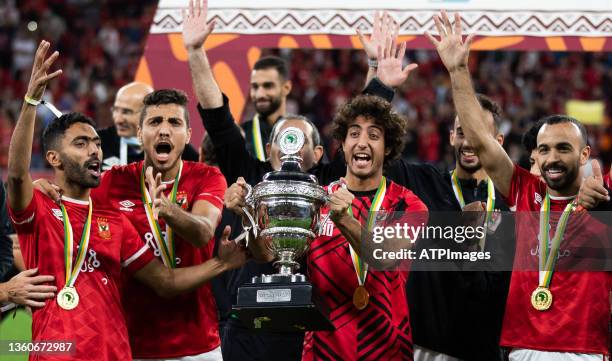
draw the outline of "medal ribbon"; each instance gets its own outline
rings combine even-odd
[[[253,144],[255,151],[256,158],[261,161],[265,161],[265,154],[263,146],[263,143],[260,130],[260,125],[259,114],[256,114],[253,119],[252,123],[252,138]]]
[[[140,180],[141,194],[148,222],[154,238],[160,251],[162,260],[165,265],[170,268],[176,268],[176,263],[174,241],[172,228],[166,225],[166,236],[164,239],[159,223],[154,217],[151,198],[145,183],[145,167],[143,162]],[[170,196],[170,200],[173,204],[176,203],[176,199],[180,177],[182,172],[183,163],[181,160],[179,164],[179,169],[174,181],[173,187]]]
[[[73,287],[79,274],[85,259],[89,243],[90,237],[92,214],[92,201],[90,197],[89,201],[88,214],[84,224],[82,234],[77,253],[76,259],[73,264],[73,251],[74,245],[73,230],[66,210],[63,204],[60,204],[63,219],[64,229],[64,248],[65,270],[65,287]]]
[[[486,212],[486,216],[484,224],[484,233],[486,238],[486,233],[489,223],[491,220],[495,205],[495,190],[494,185],[491,179],[487,176],[487,193]],[[454,193],[462,209],[465,207],[465,202],[459,180],[457,174],[456,170],[453,170],[451,177],[451,182]],[[484,238],[478,243],[483,247],[484,245]]]
[[[557,254],[564,235],[571,212],[574,207],[574,201],[567,204],[557,224],[554,235],[551,242],[549,233],[550,229],[550,201],[549,194],[547,193],[541,207],[540,212],[539,257],[539,287],[549,288],[550,283],[553,275],[557,259]]]
[[[380,209],[382,205],[386,192],[386,177],[383,176],[372,201],[367,220],[366,229],[370,232],[374,226],[376,214]],[[351,256],[356,273],[359,286],[364,286],[367,275],[368,266],[357,253],[349,243],[349,245]],[[352,206],[348,210],[349,214],[353,217]]]

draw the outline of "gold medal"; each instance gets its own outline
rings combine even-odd
[[[77,307],[79,301],[79,297],[77,292],[75,288],[73,287],[66,286],[58,293],[57,298],[57,302],[60,307],[65,310],[71,310]]]
[[[548,288],[543,287],[539,286],[532,292],[531,299],[531,303],[534,308],[539,311],[545,311],[549,309],[552,303],[553,299],[552,294]]]
[[[355,290],[353,296],[353,303],[355,307],[359,310],[362,310],[366,308],[369,302],[369,294],[367,290],[364,286],[360,285]]]

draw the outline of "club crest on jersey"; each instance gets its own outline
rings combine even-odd
[[[188,204],[187,193],[184,191],[180,191],[177,193],[176,200],[176,204],[180,206],[183,210],[188,210]]]
[[[97,218],[98,229],[98,233],[101,238],[106,239],[110,239],[111,237],[110,227],[107,219],[105,218],[99,218],[101,217]]]

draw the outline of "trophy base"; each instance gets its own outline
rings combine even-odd
[[[242,285],[238,290],[237,304],[232,307],[231,317],[235,317],[240,320],[245,327],[252,329],[279,332],[317,331],[331,331],[335,329],[328,317],[329,311],[324,302],[320,302],[314,293],[312,284],[305,282],[266,282],[266,277],[276,276],[287,277],[303,275],[273,275],[269,276],[264,275],[253,278],[254,283]]]

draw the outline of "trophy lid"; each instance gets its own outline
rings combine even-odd
[[[315,176],[304,172],[301,169],[302,158],[297,155],[299,151],[303,148],[305,141],[304,133],[298,127],[288,127],[282,131],[278,137],[278,144],[283,155],[281,158],[281,170],[269,172],[263,177],[263,181],[284,180],[300,181],[304,182],[318,184],[318,182]]]

